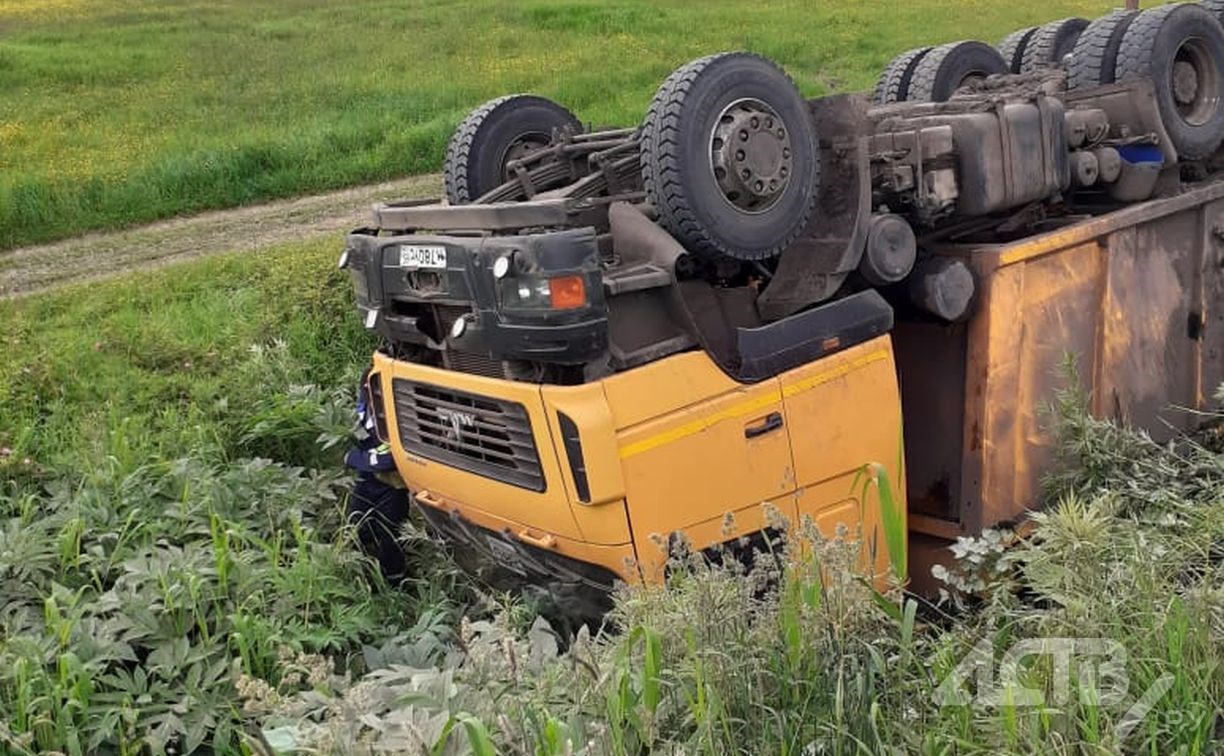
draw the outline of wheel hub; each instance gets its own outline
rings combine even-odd
[[[1194,100],[1198,90],[1198,75],[1193,65],[1186,61],[1177,61],[1174,66],[1173,77],[1173,94],[1178,104],[1183,105],[1191,104]]]
[[[793,170],[793,160],[789,132],[782,120],[771,107],[757,100],[746,99],[733,102],[722,111],[712,133],[710,148],[711,163],[716,181],[725,198],[737,208],[750,212],[761,212],[773,204],[786,188]]]
[[[515,176],[509,167],[509,163],[525,158],[531,154],[547,147],[549,143],[549,136],[541,134],[532,133],[521,136],[511,143],[500,161],[502,182],[508,182]]]
[[[1198,38],[1191,38],[1181,45],[1174,57],[1170,73],[1171,80],[1169,84],[1174,104],[1181,118],[1190,125],[1199,126],[1206,124],[1213,118],[1220,103],[1220,91],[1221,83],[1217,66],[1204,41]]]

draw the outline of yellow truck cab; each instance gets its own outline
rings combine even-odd
[[[928,588],[930,566],[950,539],[1018,519],[1039,501],[1039,479],[1050,463],[1050,442],[1041,419],[1066,355],[1074,355],[1095,411],[1167,435],[1194,422],[1169,407],[1202,408],[1224,376],[1224,183],[1214,180],[1224,121],[1216,88],[1224,79],[1224,28],[1200,7],[1160,11],[1179,46],[1149,50],[1154,69],[1116,82],[1101,75],[1071,82],[1056,60],[1034,73],[1013,75],[997,50],[969,41],[897,57],[874,94],[803,100],[776,64],[747,52],[708,56],[681,68],[664,82],[638,128],[588,130],[562,107],[535,96],[499,97],[460,123],[446,155],[446,202],[380,204],[370,226],[350,233],[340,264],[352,274],[361,319],[383,338],[366,386],[381,436],[422,515],[466,565],[504,582],[541,588],[564,606],[593,607],[616,582],[661,581],[678,538],[691,550],[746,549],[778,528],[809,522],[825,534],[862,539],[872,572],[886,577],[891,560],[882,529],[882,490],[907,521],[913,585]],[[1161,72],[1188,45],[1205,54],[1182,58],[1211,69],[1176,93]]]

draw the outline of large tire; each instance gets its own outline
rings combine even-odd
[[[973,79],[1009,72],[1008,66],[999,51],[992,46],[978,41],[962,41],[943,45],[934,49],[924,56],[915,69],[909,87],[907,100],[918,102],[944,102],[959,88]]]
[[[1224,24],[1224,0],[1199,0],[1199,4],[1216,18],[1220,23]]]
[[[934,48],[928,46],[910,50],[895,57],[882,73],[877,83],[873,96],[873,101],[877,104],[884,104],[905,101],[914,69],[923,57]]]
[[[444,185],[450,204],[467,204],[510,179],[504,172],[507,161],[530,150],[546,146],[556,130],[567,129],[574,133],[581,131],[581,123],[569,110],[545,98],[527,94],[514,94],[492,100],[471,111],[456,129],[448,146],[444,162]]]
[[[1153,8],[1142,12],[1134,19],[1123,38],[1116,62],[1115,75],[1118,81],[1147,77],[1153,81],[1162,122],[1178,155],[1190,159],[1204,159],[1214,153],[1224,138],[1224,105],[1221,101],[1221,89],[1224,84],[1224,30],[1209,11],[1196,4],[1172,4]]]
[[[1082,18],[1068,18],[1042,25],[1033,35],[1025,49],[1021,65],[1021,72],[1027,73],[1047,68],[1056,68],[1061,66],[1066,55],[1071,52],[1080,36],[1089,24],[1089,20]]]
[[[1008,66],[1011,73],[1020,74],[1025,49],[1033,35],[1040,28],[1036,26],[1018,30],[1005,37],[998,45],[998,49]]]
[[[1068,87],[1073,90],[1113,83],[1117,54],[1124,34],[1138,12],[1133,10],[1118,10],[1091,22],[1076,41],[1068,67]]]
[[[651,102],[641,131],[640,162],[647,199],[656,211],[658,222],[693,253],[714,257],[725,255],[747,261],[775,256],[797,238],[807,224],[817,195],[820,168],[815,128],[806,103],[786,73],[766,58],[741,51],[707,56],[679,68],[664,81]]]

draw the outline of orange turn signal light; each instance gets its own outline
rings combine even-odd
[[[586,296],[584,279],[578,275],[553,278],[549,280],[550,303],[551,309],[572,309],[581,307],[586,304]]]

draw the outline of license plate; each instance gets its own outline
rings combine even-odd
[[[400,245],[399,267],[408,268],[446,269],[447,256],[445,247],[433,245]]]

